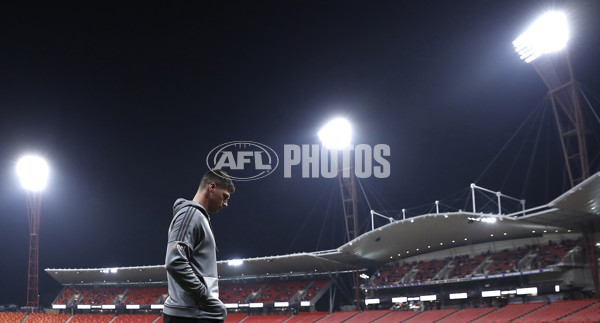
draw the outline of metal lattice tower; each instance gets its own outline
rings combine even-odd
[[[29,254],[28,276],[27,291],[27,309],[32,312],[37,310],[39,306],[38,273],[39,269],[39,234],[41,205],[41,192],[33,192],[29,191],[26,193],[27,203],[27,209],[30,235]]]
[[[357,197],[355,175],[352,168],[350,172],[350,177],[344,178],[340,172],[339,176],[338,176],[340,184],[341,195],[344,213],[346,229],[346,237],[348,242],[354,239],[358,236],[357,209]]]
[[[340,188],[344,214],[346,229],[346,238],[348,242],[358,237],[359,233],[358,231],[357,212],[357,201],[356,178],[354,170],[351,162],[351,166],[346,171],[348,176],[344,177],[344,169],[340,169],[338,172],[338,176],[340,184]],[[355,296],[355,300],[357,309],[360,309],[360,294],[359,290],[360,286],[359,275],[359,271],[353,271],[353,285]]]
[[[572,68],[569,55],[567,50],[554,53],[543,55],[531,63],[549,90],[547,95],[551,102],[567,170],[571,187],[575,186],[589,177],[589,171],[586,140],[585,136],[587,131],[584,117],[582,112],[580,92]]]

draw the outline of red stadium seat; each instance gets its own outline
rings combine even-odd
[[[340,312],[335,312],[317,321],[317,322],[322,323],[335,323],[342,322],[351,318],[352,317],[362,312],[358,311],[342,311]]]
[[[435,322],[444,318],[448,316],[457,311],[456,309],[445,309],[441,310],[431,310],[422,312],[419,314],[405,321],[406,322],[416,322],[414,323],[423,322]]]
[[[583,308],[565,317],[558,320],[560,322],[592,322],[600,318],[600,302],[596,302],[591,305]]]
[[[111,321],[115,316],[116,315],[110,314],[75,314],[69,322],[70,323],[107,323]]]
[[[546,305],[546,303],[538,302],[533,303],[528,303],[510,304],[478,319],[472,322],[490,323],[509,322],[513,320],[526,314],[536,310]]]
[[[572,300],[570,301],[558,301],[546,306],[514,320],[514,322],[552,322],[591,305],[596,301],[594,300]]]
[[[226,318],[225,323],[237,323],[241,321],[248,316],[246,313],[228,313]]]
[[[498,309],[494,307],[485,307],[483,308],[470,308],[462,309],[452,314],[444,319],[445,322],[469,322],[476,319],[480,318]]]
[[[46,313],[32,313],[25,319],[24,323],[63,323],[67,321],[71,316],[70,314]]]
[[[158,314],[120,314],[110,323],[151,323],[155,321],[159,316]]]
[[[394,311],[372,322],[375,323],[380,323],[399,322],[403,322],[419,314],[420,314],[420,312],[414,311]]]
[[[5,312],[4,312],[0,312],[0,322],[9,323],[20,323],[26,315],[26,313]]]
[[[391,310],[367,310],[355,316],[354,316],[346,321],[344,322],[353,323],[367,323],[372,322],[392,312]]]
[[[324,312],[300,312],[287,321],[285,322],[288,323],[311,323],[323,318],[324,317],[330,313]]]
[[[251,315],[242,321],[245,323],[280,323],[286,321],[289,317],[290,319],[290,315]]]

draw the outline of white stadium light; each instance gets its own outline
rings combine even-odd
[[[482,291],[482,297],[497,297],[501,296],[501,291],[499,290],[492,290],[490,291]]]
[[[408,297],[393,297],[392,300],[393,303],[406,303],[408,301],[407,298]]]
[[[342,149],[347,148],[351,145],[351,141],[352,133],[350,124],[348,120],[341,118],[336,118],[325,125],[318,133],[318,135],[323,145],[328,149]]]
[[[497,222],[497,219],[494,217],[482,217],[481,220],[481,222],[488,223],[492,224]]]
[[[378,304],[380,303],[380,299],[378,298],[374,298],[376,299],[365,299],[365,304],[367,305],[374,304]]]
[[[114,274],[118,273],[118,268],[108,268],[100,270],[100,272],[106,274],[110,274],[108,273]]]
[[[561,50],[565,48],[569,38],[569,33],[567,19],[565,13],[553,11],[545,14],[534,22],[526,31],[513,41],[514,46],[521,59],[528,63],[533,61],[544,54]]]
[[[239,266],[243,264],[243,260],[239,259],[232,259],[227,262],[229,266]]]
[[[251,308],[261,308],[265,305],[262,303],[250,303],[249,306]]]
[[[49,168],[45,160],[40,157],[30,155],[21,158],[17,164],[17,173],[21,181],[22,187],[30,191],[41,191],[45,188],[48,177]]]
[[[274,307],[289,307],[289,302],[274,302]]]
[[[467,297],[467,293],[451,293],[450,295],[449,293],[449,298],[452,299],[466,299]]]
[[[420,301],[435,301],[437,299],[436,295],[422,295],[424,296],[420,296]]]
[[[537,287],[531,287],[529,288],[517,288],[516,291],[517,295],[537,295],[538,291]]]
[[[310,301],[301,301],[301,306],[305,307],[306,306],[310,306]]]

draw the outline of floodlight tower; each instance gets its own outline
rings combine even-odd
[[[45,160],[37,156],[25,156],[18,161],[17,166],[17,173],[21,181],[22,186],[26,190],[27,210],[30,234],[29,255],[27,295],[27,309],[31,311],[36,311],[39,307],[38,273],[39,269],[39,228],[41,208],[41,191],[45,188],[48,176],[48,166]]]
[[[551,101],[554,115],[558,130],[571,188],[589,177],[589,172],[585,131],[585,124],[581,107],[580,92],[574,74],[566,46],[569,38],[569,31],[566,14],[553,11],[543,15],[532,24],[526,31],[513,41],[516,50],[524,61],[531,64],[542,79],[549,91],[547,95]]]
[[[582,182],[589,177],[589,171],[586,140],[585,136],[586,126],[581,106],[580,91],[574,75],[569,55],[566,47],[569,37],[569,31],[566,14],[552,11],[541,16],[521,35],[512,42],[516,50],[525,62],[531,63],[549,90],[548,95],[551,101],[571,186],[572,187]],[[598,274],[598,265],[596,253],[595,231],[593,222],[581,224],[585,250],[594,284],[596,297],[600,297],[600,282]]]
[[[352,170],[351,157],[346,165],[343,161],[339,163],[338,174],[342,196],[343,207],[345,216],[346,232],[347,241],[350,241],[358,236],[358,228],[356,210],[356,195],[355,175]],[[341,150],[341,152],[350,148],[352,135],[350,123],[346,119],[338,118],[329,122],[320,130],[318,134],[323,146],[327,149],[332,150],[334,154]]]
[[[357,195],[355,173],[353,169],[352,158],[348,158],[348,162],[344,157],[338,165],[338,176],[344,213],[346,229],[346,237],[348,242],[354,239],[358,236],[357,208]],[[336,118],[327,123],[318,133],[318,135],[324,147],[330,150],[337,156],[338,152],[349,153],[352,139],[352,132],[350,124],[346,119],[340,118]],[[355,293],[355,300],[357,309],[360,309],[360,295],[359,290],[360,286],[359,275],[358,271],[353,271],[353,285]]]

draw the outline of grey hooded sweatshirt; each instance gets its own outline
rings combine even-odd
[[[227,313],[225,306],[219,299],[216,253],[216,245],[210,225],[210,218],[206,210],[200,204],[184,199],[178,199],[175,203],[173,208],[174,216],[169,229],[165,265],[167,272],[169,297],[165,300],[163,313],[173,316],[205,319],[219,321],[224,321]]]

